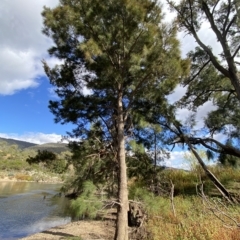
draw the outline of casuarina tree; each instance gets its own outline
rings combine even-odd
[[[126,153],[126,141],[130,131],[135,125],[131,123],[135,107],[144,102],[148,102],[150,106],[166,101],[165,96],[173,90],[187,65],[181,58],[179,48],[179,43],[176,37],[176,26],[163,24],[163,15],[157,0],[119,0],[105,1],[83,0],[60,0],[59,5],[52,9],[45,7],[43,12],[44,24],[43,33],[52,38],[54,46],[48,50],[50,55],[61,60],[61,64],[51,69],[44,61],[45,71],[55,89],[59,99],[55,101],[50,101],[50,109],[55,116],[56,122],[67,123],[73,123],[76,127],[69,135],[80,138],[83,142],[92,124],[98,124],[102,129],[104,141],[108,143],[114,154],[118,170],[118,209],[115,240],[128,240],[128,225],[127,221],[128,201]]]
[[[177,4],[173,1],[167,0],[172,9],[177,12],[177,21],[181,29],[192,36],[193,36],[199,46],[206,54],[201,65],[198,67],[198,73],[205,69],[205,67],[211,63],[220,73],[230,81],[235,91],[236,96],[240,102],[240,85],[239,68],[240,64],[238,58],[239,58],[240,42],[240,23],[239,25],[240,14],[239,16],[240,8],[239,0],[182,0]],[[202,23],[209,24],[213,39],[215,38],[216,42],[218,42],[220,51],[221,51],[219,55],[215,54],[212,48],[215,48],[217,44],[209,47],[201,38],[199,30],[204,25]],[[195,74],[191,80],[193,81],[199,74]]]

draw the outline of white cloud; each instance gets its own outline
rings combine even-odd
[[[214,110],[215,108],[216,110],[216,106],[213,105],[212,101],[208,101],[205,103],[196,110],[196,115],[195,117],[196,121],[196,125],[194,126],[194,130],[199,130],[204,127],[204,120],[209,112]],[[188,120],[191,115],[195,113],[194,112],[186,108],[179,108],[176,113],[176,118],[182,122],[183,124],[187,124],[188,126]]]
[[[222,143],[226,142],[226,141],[228,137],[227,138],[226,134],[220,133],[216,133],[218,134],[214,134],[213,137],[214,139]],[[210,135],[206,136],[209,137],[209,136]]]
[[[27,133],[22,134],[10,133],[0,133],[0,137],[5,138],[10,138],[12,139],[24,141],[38,144],[49,143],[56,143],[61,141],[62,137],[61,135],[53,133],[48,134],[44,133],[34,132],[29,132]]]
[[[196,117],[197,121],[197,124],[195,128],[202,128],[204,125],[203,120],[204,122],[204,118],[206,118],[207,114],[211,111],[215,110],[216,108],[217,107],[213,105],[212,101],[208,101],[206,102],[201,106],[197,109],[197,113]]]
[[[54,57],[52,58],[47,59],[47,63],[50,68],[52,68],[56,66],[56,65],[60,65],[64,63],[63,60],[61,60],[57,58]]]
[[[47,49],[50,47],[51,41],[41,33],[42,26],[42,18],[41,14],[44,5],[54,7],[58,2],[58,0],[44,0],[38,1],[26,0],[10,1],[2,0],[0,6],[0,27],[1,31],[0,40],[0,95],[10,95],[22,89],[25,89],[38,86],[37,77],[44,74],[41,62],[42,59],[47,57]]]
[[[24,89],[31,87],[38,87],[38,82],[34,79],[39,75],[40,71],[39,68],[39,64],[35,64],[33,60],[34,56],[33,52],[29,50],[24,52],[18,51],[14,51],[9,48],[3,48],[0,52],[0,94],[5,95],[9,95],[14,93],[19,90]]]
[[[55,87],[51,87],[49,88],[48,89],[49,96],[51,99],[55,99],[59,100],[60,99],[56,92],[55,93],[56,88]]]
[[[176,102],[182,98],[186,92],[187,88],[182,86],[179,83],[176,88],[174,90],[172,94],[168,95],[168,97],[167,97],[170,104],[172,104]]]
[[[170,167],[182,169],[189,169],[188,163],[184,159],[184,154],[189,151],[183,150],[181,151],[173,151],[170,153],[170,157],[169,159],[165,159],[164,161],[164,165],[168,167]]]
[[[219,42],[217,41],[216,36],[213,32],[208,22],[203,22],[200,29],[197,33],[199,38],[205,45],[209,46],[213,49],[213,53],[217,56],[222,52],[222,48]],[[178,39],[180,40],[181,44],[182,56],[185,57],[186,57],[187,53],[195,49],[198,45],[195,39],[192,35],[190,35],[183,31],[182,31],[178,33]]]

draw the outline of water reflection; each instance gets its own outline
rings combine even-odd
[[[59,190],[61,186],[60,184],[49,184],[26,182],[0,182],[0,239],[3,240],[17,239],[52,227],[70,222],[70,218],[66,210],[69,203],[67,199],[58,195]]]

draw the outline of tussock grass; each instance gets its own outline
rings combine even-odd
[[[212,211],[207,208],[203,203],[201,198],[197,197],[185,197],[179,196],[174,198],[174,202],[176,211],[176,216],[173,215],[170,204],[170,200],[165,198],[158,198],[159,203],[159,207],[158,211],[150,212],[147,224],[147,229],[151,234],[151,239],[158,240],[166,239],[171,240],[240,240],[240,231],[229,218],[222,216],[219,217],[225,222],[223,222],[214,215]],[[221,204],[221,209],[240,223],[240,207],[232,207],[228,206],[226,210]]]
[[[172,170],[168,170],[161,172],[159,177],[160,181],[164,181],[169,182],[170,180],[174,183],[175,187],[175,195],[196,195],[196,184],[200,184],[200,179],[204,183],[205,193],[210,195],[212,194],[216,195],[216,189],[212,182],[208,178],[202,169],[198,168],[196,171]],[[220,182],[232,192],[239,192],[240,186],[240,169],[236,169],[229,167],[213,166],[209,167],[210,171],[218,178]]]
[[[173,203],[176,211],[176,215],[174,215],[170,199],[167,195],[163,196],[157,196],[148,191],[148,186],[144,185],[144,181],[136,181],[129,185],[129,198],[138,202],[142,202],[147,214],[147,220],[145,226],[149,235],[146,239],[151,240],[160,240],[164,239],[171,240],[240,240],[240,205],[231,206],[224,203],[215,187],[207,177],[204,172],[200,169],[196,172],[192,171],[174,170],[170,169],[162,172],[158,175],[159,183],[163,185],[172,181],[175,187]],[[217,178],[232,192],[239,193],[240,185],[240,173],[239,169],[216,167],[210,169]],[[207,196],[207,202],[197,195],[196,190],[196,184],[200,184],[200,178],[204,185],[204,191]]]

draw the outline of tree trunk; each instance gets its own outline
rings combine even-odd
[[[192,146],[188,139],[188,138],[185,137],[185,141],[193,153],[194,155],[197,159],[199,163],[202,167],[206,174],[216,187],[220,192],[224,198],[228,200],[228,201],[232,203],[236,203],[236,201],[227,190],[215,176],[207,167],[197,152]]]
[[[157,164],[157,140],[156,136],[157,138],[156,134],[157,135],[155,131],[154,132],[154,141],[155,147],[154,162],[154,170],[156,170]]]
[[[122,102],[122,93],[121,90],[118,96],[118,115],[117,124],[118,134],[117,132],[118,140],[118,150],[118,155],[117,155],[119,167],[119,172],[118,193],[118,197],[119,203],[117,216],[117,220],[115,236],[114,240],[128,240],[128,207],[129,209],[128,200],[127,178],[127,169],[125,157],[125,148],[124,127],[123,107]]]

